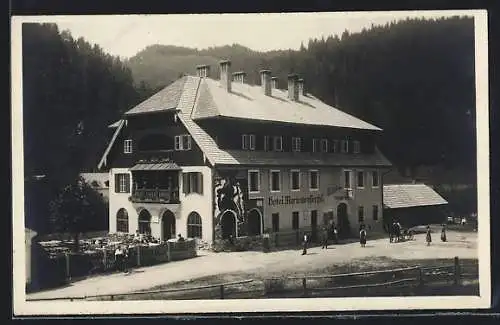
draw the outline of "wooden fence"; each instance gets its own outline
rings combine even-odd
[[[443,289],[461,289],[463,279],[472,279],[477,280],[478,274],[477,265],[462,264],[457,257],[448,265],[429,267],[416,266],[384,270],[326,275],[307,275],[295,277],[270,278],[262,280],[249,280],[201,286],[134,292],[130,293],[44,299],[48,300],[116,300],[207,299],[237,299],[313,297],[382,296],[423,295],[431,289],[436,289],[433,295],[443,295]]]

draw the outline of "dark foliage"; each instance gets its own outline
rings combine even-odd
[[[196,64],[211,64],[213,77],[218,78],[218,61],[223,58],[231,59],[233,71],[244,70],[247,74],[247,83],[259,84],[259,70],[263,68],[271,69],[273,75],[279,77],[280,88],[285,88],[287,74],[291,72],[299,73],[305,80],[307,91],[329,104],[370,122],[385,129],[379,146],[392,162],[399,167],[413,169],[420,165],[438,165],[447,169],[464,168],[475,174],[475,110],[474,23],[471,17],[454,17],[431,20],[409,19],[380,26],[374,26],[359,33],[350,34],[346,31],[343,35],[312,40],[298,51],[277,51],[262,53],[253,51],[237,44],[200,50],[170,46],[154,45],[148,47],[126,62],[131,69],[136,82],[146,81],[156,87],[170,83],[182,73],[194,74]],[[455,177],[466,176],[459,173]]]

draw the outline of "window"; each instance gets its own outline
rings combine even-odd
[[[129,193],[130,191],[130,175],[126,173],[123,173],[119,174],[115,174],[115,192],[118,193]]]
[[[300,190],[300,171],[298,170],[291,170],[290,175],[290,186],[292,191],[295,191]]]
[[[349,170],[344,170],[344,188],[346,189],[350,189],[351,187],[351,171]]]
[[[309,184],[310,190],[318,190],[319,188],[319,171],[317,170],[310,170],[309,173]]]
[[[188,216],[187,221],[187,237],[190,238],[202,238],[202,219],[200,215],[196,212],[192,211]]]
[[[278,232],[279,230],[279,213],[273,213],[272,216],[272,232]]]
[[[360,142],[358,141],[353,141],[353,153],[360,153]]]
[[[379,178],[378,171],[372,171],[372,187],[378,187],[379,185]]]
[[[242,137],[242,149],[245,150],[249,148],[249,136],[245,134],[243,134]]]
[[[358,171],[357,174],[357,181],[358,179],[357,187],[359,188],[363,188],[364,186],[364,172],[362,171]]]
[[[338,140],[333,140],[332,145],[332,151],[333,153],[337,153],[338,151]]]
[[[194,193],[203,194],[203,174],[199,172],[186,172],[188,173],[183,173],[183,193],[186,194]]]
[[[299,137],[292,137],[292,150],[295,152],[300,152],[301,150],[301,138]]]
[[[349,144],[348,140],[342,140],[341,143],[341,152],[344,153],[348,153],[349,149]]]
[[[321,151],[324,152],[328,152],[328,140],[326,139],[322,139],[321,142]]]
[[[132,153],[132,140],[130,139],[126,140],[124,140],[124,153]]]
[[[116,231],[119,232],[124,232],[128,233],[129,231],[129,222],[128,213],[126,209],[122,208],[118,210],[116,218]]]
[[[293,230],[298,230],[299,228],[299,213],[298,211],[294,211],[293,213],[292,211],[292,226]]]
[[[251,170],[248,172],[249,192],[251,193],[255,193],[260,191],[260,178],[259,171],[257,170]]]
[[[364,208],[363,206],[359,206],[358,209],[358,223],[363,223],[364,221]]]
[[[242,136],[242,149],[247,150],[255,150],[255,135],[251,134],[252,135],[244,134]]]
[[[272,170],[271,170],[270,174],[271,192],[276,192],[280,191],[281,186],[280,171]]]
[[[378,220],[378,205],[373,205],[372,209],[373,208],[372,212],[373,210],[373,220],[376,221]]]
[[[182,151],[191,150],[191,136],[189,135],[177,135],[179,136],[175,136],[175,146],[175,150],[178,151]]]
[[[271,147],[270,141],[270,137],[268,136],[264,136],[264,151],[270,151]]]
[[[274,141],[273,145],[274,151],[281,151],[283,150],[282,143],[282,137],[280,136],[276,136],[272,139],[274,139]]]
[[[251,150],[255,150],[255,135],[251,134],[250,136],[249,134],[249,149]]]
[[[312,151],[314,152],[318,152],[319,150],[319,139],[312,139]]]

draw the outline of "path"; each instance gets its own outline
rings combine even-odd
[[[255,252],[217,253],[201,251],[197,258],[135,269],[131,274],[120,273],[95,277],[75,282],[65,287],[29,294],[26,298],[31,299],[125,293],[130,292],[149,289],[161,285],[192,279],[225,273],[248,272],[265,274],[272,273],[293,269],[300,272],[324,268],[334,264],[347,263],[354,259],[369,257],[385,257],[402,260],[425,259],[452,258],[456,255],[460,258],[477,258],[477,233],[462,233],[449,231],[447,235],[449,240],[446,244],[439,241],[439,233],[433,235],[433,242],[431,247],[425,246],[425,235],[416,235],[415,240],[396,244],[390,244],[387,239],[368,241],[366,248],[360,248],[358,243],[353,243],[335,246],[325,251],[318,247],[310,248],[307,256],[300,256],[301,249],[287,250],[269,253]]]

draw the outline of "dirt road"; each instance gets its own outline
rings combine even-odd
[[[147,289],[171,283],[224,273],[247,272],[263,274],[275,274],[281,271],[293,269],[298,272],[305,272],[325,268],[334,264],[345,264],[354,259],[370,257],[387,257],[401,260],[451,258],[455,257],[472,259],[477,258],[477,233],[464,233],[449,231],[447,243],[439,242],[439,234],[434,234],[432,246],[427,247],[425,241],[425,235],[416,235],[414,241],[390,244],[388,239],[369,240],[365,248],[361,248],[358,243],[352,243],[334,246],[327,250],[323,250],[319,247],[309,249],[307,255],[301,256],[301,249],[287,250],[269,253],[253,252],[218,253],[201,251],[197,258],[154,266],[135,269],[131,274],[115,274],[95,277],[72,283],[65,287],[52,290],[29,294],[27,298],[32,299],[126,293]],[[381,264],[381,268],[390,267]]]

